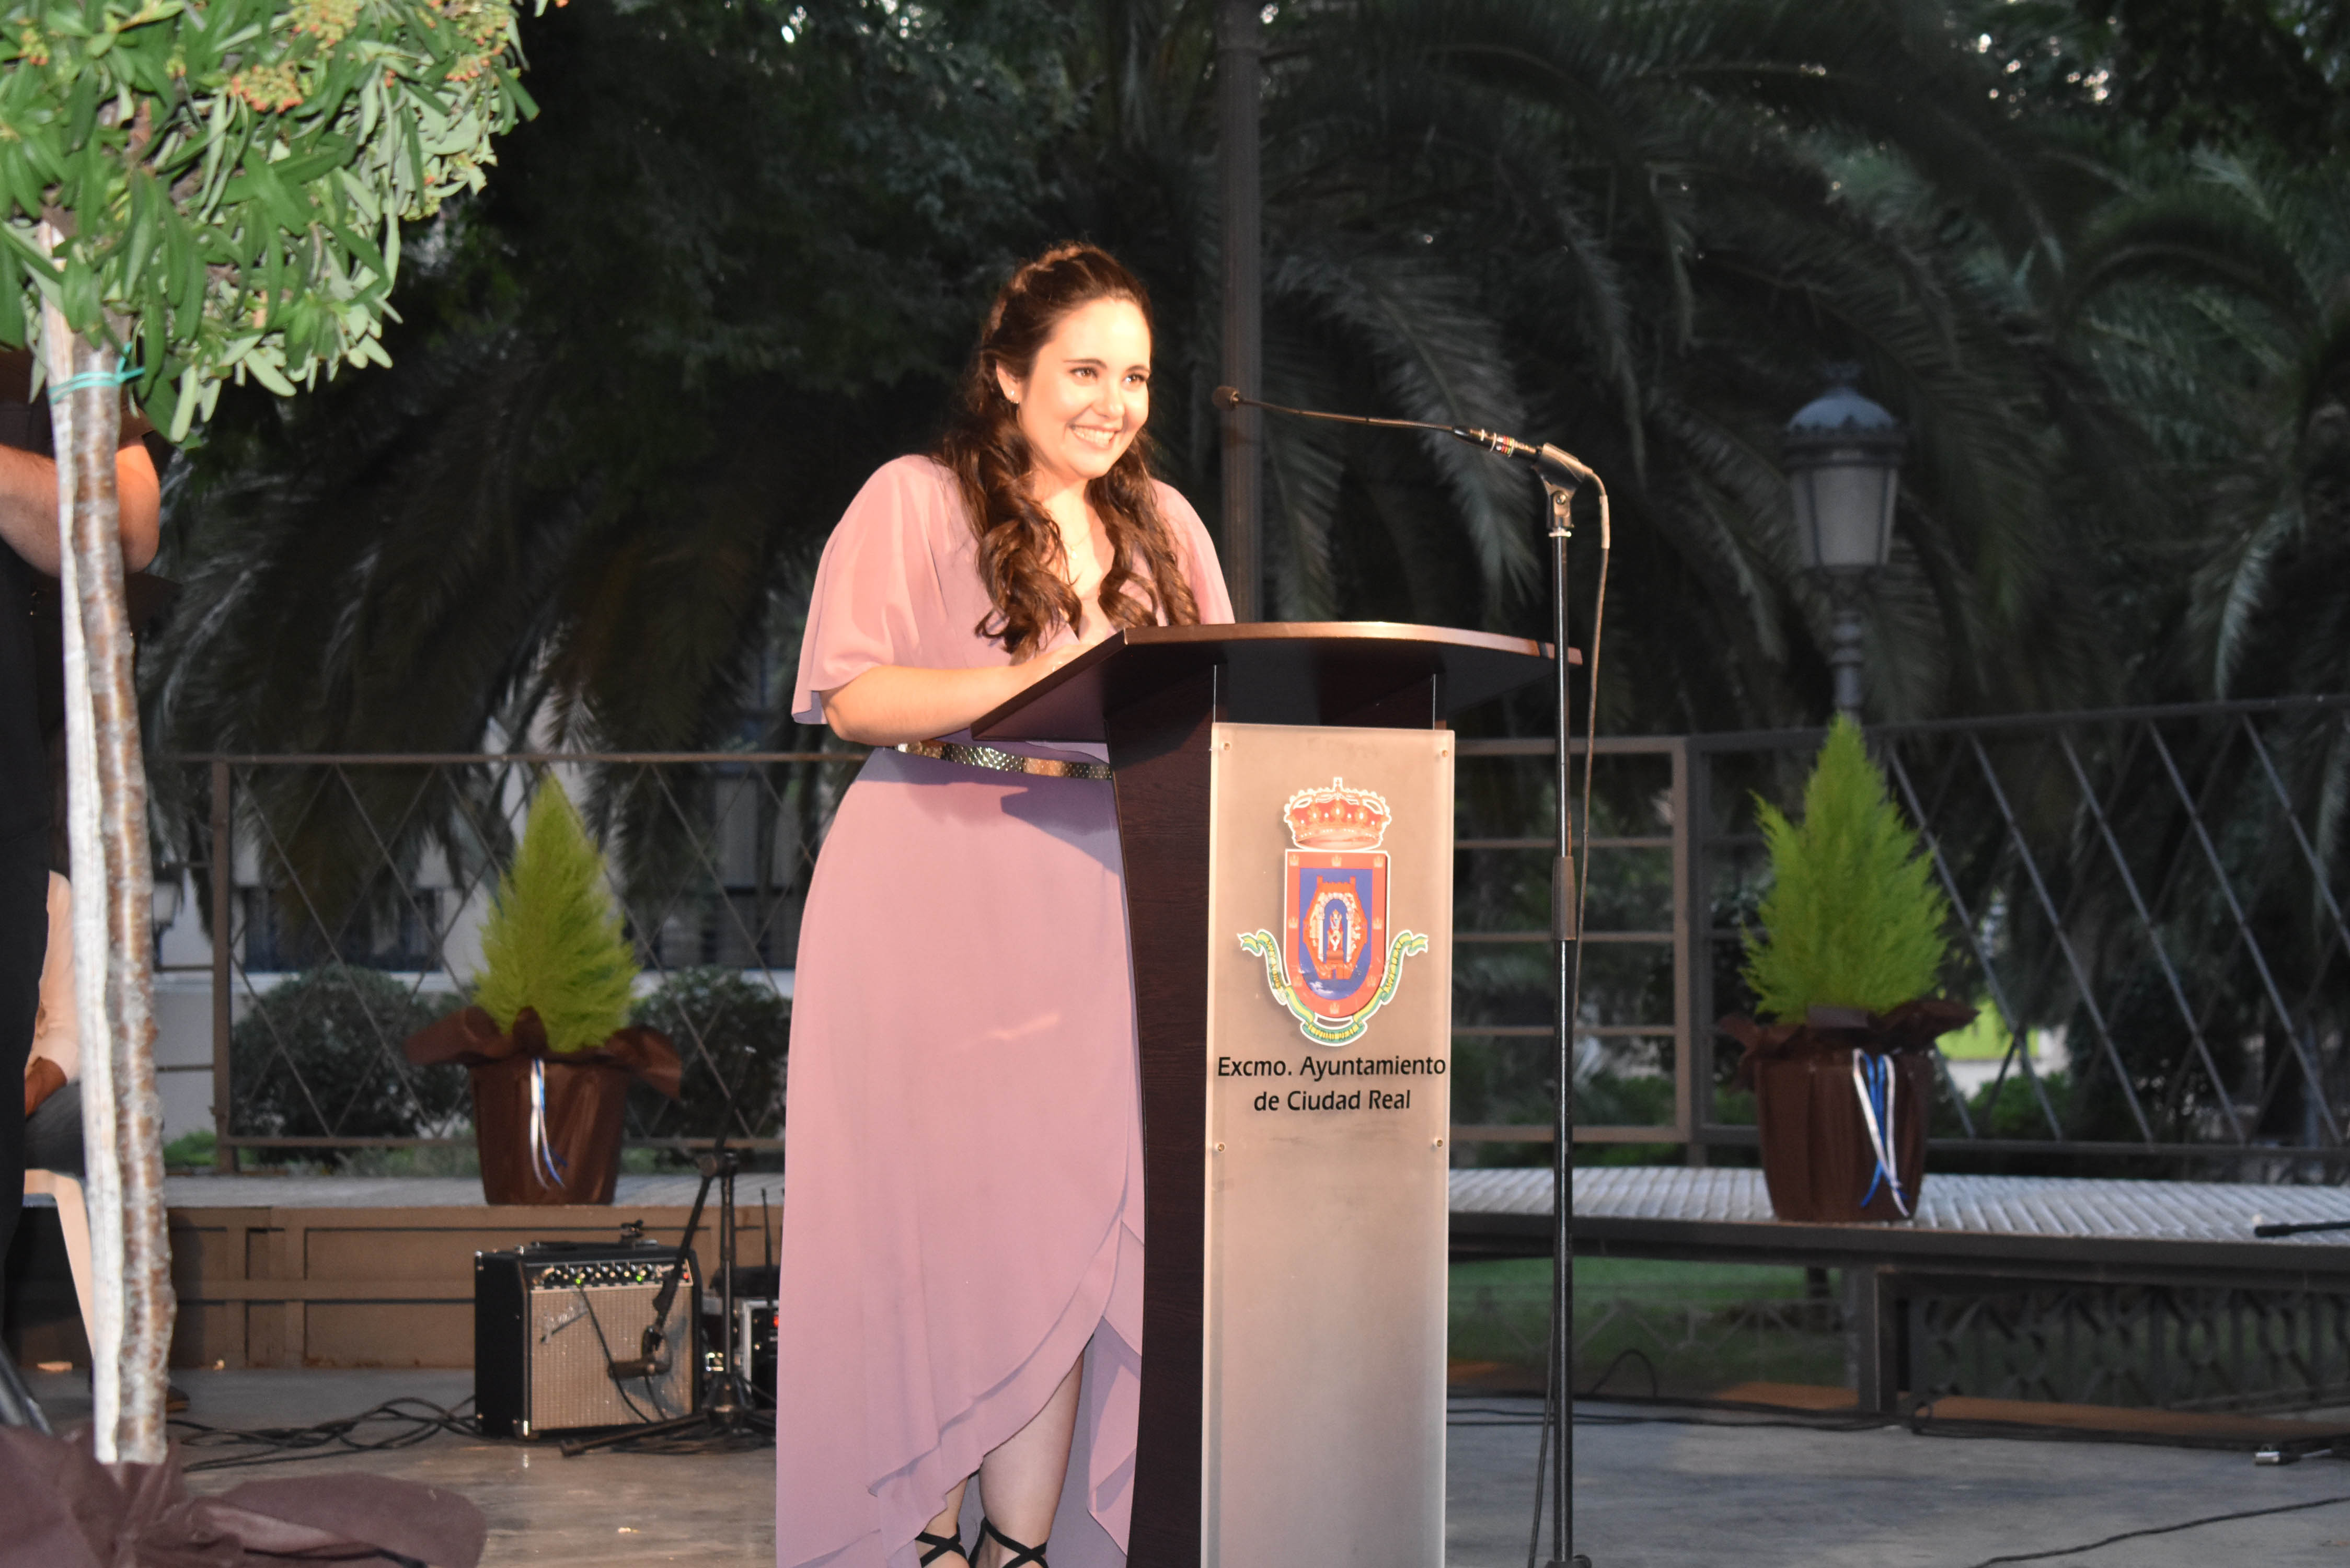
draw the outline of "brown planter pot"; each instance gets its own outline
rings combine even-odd
[[[580,1065],[559,1060],[515,1057],[469,1067],[483,1188],[487,1203],[521,1205],[608,1204],[613,1200],[619,1160],[628,1072],[614,1064]],[[545,1073],[545,1149],[558,1179],[553,1182],[537,1168],[530,1139],[534,1067]]]
[[[522,1009],[511,1032],[501,1031],[481,1008],[467,1008],[411,1037],[403,1049],[417,1064],[458,1064],[469,1068],[474,1105],[474,1127],[485,1200],[492,1205],[610,1204],[614,1196],[622,1138],[622,1116],[629,1081],[635,1076],[674,1099],[682,1066],[667,1039],[657,1032],[633,1027],[618,1032],[598,1051],[557,1054],[550,1052],[535,1011]],[[533,1141],[533,1081],[544,1074],[544,1158]]]
[[[1764,1026],[1744,1018],[1724,1019],[1720,1027],[1744,1045],[1735,1081],[1756,1096],[1762,1163],[1774,1216],[1783,1220],[1806,1222],[1898,1221],[1914,1213],[1922,1193],[1929,1116],[1937,1087],[1932,1042],[1974,1017],[1974,1010],[1939,1000],[1923,1000],[1875,1017],[1848,1010],[1815,1009],[1804,1024]],[[1879,1057],[1894,1075],[1893,1153],[1899,1194],[1877,1177],[1878,1163],[1853,1075],[1856,1051]]]

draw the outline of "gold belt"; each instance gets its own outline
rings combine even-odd
[[[899,752],[993,771],[1047,776],[1107,781],[1114,779],[1114,772],[1107,764],[1028,757],[985,746],[934,742],[907,742],[894,748]]]

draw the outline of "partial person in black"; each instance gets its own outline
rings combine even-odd
[[[0,352],[0,1084],[23,1077],[33,1037],[47,934],[47,878],[51,867],[51,774],[42,731],[40,692],[46,678],[36,618],[52,610],[60,560],[56,474],[47,401],[32,395],[33,358],[27,351]],[[151,428],[126,406],[116,467],[125,569],[137,571],[153,558],[159,539],[160,490],[154,462],[141,440]],[[0,1095],[0,1260],[5,1260],[21,1210],[25,1165],[25,1117],[12,1098]]]

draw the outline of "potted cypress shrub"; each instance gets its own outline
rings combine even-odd
[[[1764,1176],[1774,1214],[1781,1220],[1836,1222],[1905,1220],[1914,1213],[1923,1183],[1927,1123],[1935,1088],[1934,1040],[1972,1019],[1975,1010],[1932,995],[1948,950],[1949,909],[1916,832],[1903,819],[1855,723],[1841,717],[1833,724],[1805,788],[1800,826],[1765,802],[1757,803],[1774,880],[1759,910],[1764,932],[1748,935],[1745,975],[1765,1020],[1728,1017],[1719,1026],[1744,1046],[1735,1081],[1755,1094]]]
[[[416,1064],[461,1064],[470,1070],[483,1187],[489,1204],[611,1203],[619,1168],[625,1096],[632,1076],[673,1099],[681,1081],[680,1058],[663,1033],[629,1023],[637,965],[609,896],[603,860],[558,782],[549,775],[533,799],[521,844],[496,892],[484,935],[484,969],[475,982],[473,1004],[409,1038],[405,1054]]]

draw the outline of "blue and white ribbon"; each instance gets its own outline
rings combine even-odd
[[[1889,1191],[1900,1215],[1908,1219],[1911,1211],[1899,1182],[1895,1132],[1896,1069],[1890,1057],[1856,1049],[1853,1054],[1853,1077],[1875,1159],[1875,1170],[1860,1203],[1864,1208],[1873,1199],[1881,1185]]]
[[[531,1066],[531,1098],[530,1139],[534,1173],[543,1186],[556,1189],[562,1186],[567,1161],[551,1149],[546,1134],[545,1064],[544,1058],[534,1058]]]

